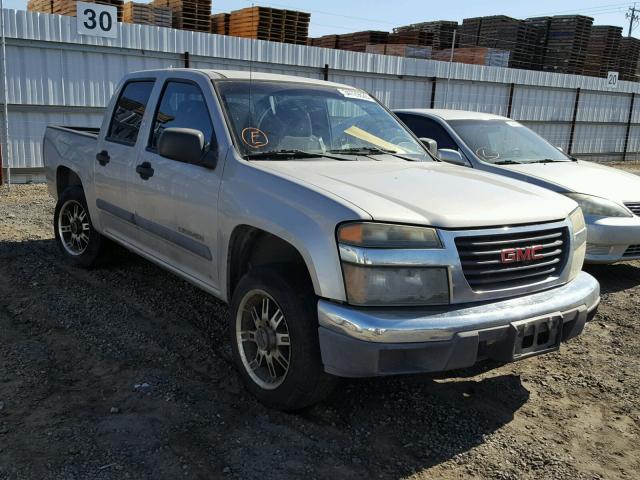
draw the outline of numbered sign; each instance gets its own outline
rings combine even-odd
[[[88,35],[112,38],[117,38],[118,31],[117,26],[117,7],[83,2],[77,2],[77,30],[79,35]]]
[[[609,71],[607,77],[607,87],[611,89],[616,89],[618,85],[618,78],[619,72]]]

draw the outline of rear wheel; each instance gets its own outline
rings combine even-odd
[[[335,378],[325,373],[320,356],[316,308],[317,300],[310,290],[301,286],[307,283],[286,275],[280,270],[262,268],[246,275],[241,279],[233,295],[229,330],[236,364],[247,387],[261,402],[270,407],[287,411],[296,410],[320,401],[330,393],[335,383]]]
[[[88,268],[102,263],[106,256],[107,240],[94,229],[90,216],[83,190],[78,186],[70,186],[59,197],[54,214],[54,223],[55,237],[60,249],[67,259],[76,265]]]

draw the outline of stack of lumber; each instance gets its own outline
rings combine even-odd
[[[477,46],[509,51],[509,66],[513,68],[535,69],[536,65],[531,62],[536,52],[536,43],[538,32],[535,28],[524,21],[506,16],[499,15],[497,16],[480,17],[464,19],[460,31],[460,39],[459,46],[464,47],[473,47]]]
[[[366,52],[369,53],[389,55],[410,58],[414,58],[427,59],[431,58],[432,48],[433,47],[420,45],[398,44],[370,44],[366,46]]]
[[[309,38],[308,45],[324,48],[338,49],[339,35],[326,35],[321,37],[315,38]]]
[[[394,28],[394,33],[402,33],[408,31],[413,31],[418,30],[432,35],[432,43],[428,44],[432,46],[435,51],[452,47],[453,37],[453,32],[458,29],[458,23],[455,21],[438,20],[438,21],[423,22]],[[456,41],[456,47],[458,42]]]
[[[71,16],[76,16],[77,6],[77,0],[29,0],[27,7],[29,11],[48,13]],[[123,0],[83,0],[90,3],[113,6],[117,7],[117,16],[118,22],[122,22],[123,14]]]
[[[623,37],[620,41],[620,45],[618,55],[618,63],[619,79],[629,81],[638,81],[640,77],[640,40],[632,37]]]
[[[484,47],[461,47],[453,49],[453,62],[489,66],[508,67],[510,60],[510,51]],[[432,52],[431,59],[436,60],[449,62],[451,57],[451,48]]]
[[[384,31],[369,31],[356,32],[347,34],[339,35],[338,44],[337,48],[345,50],[360,52],[365,52],[368,44],[387,44],[389,33]]]
[[[417,29],[412,30],[405,30],[401,32],[396,32],[388,34],[388,43],[392,44],[419,45],[424,46],[432,46],[434,36],[433,32],[428,32]]]
[[[220,14],[211,15],[211,21],[210,32],[215,34],[224,35],[229,35],[229,30],[230,14],[226,13],[218,13]]]
[[[545,54],[547,50],[548,32],[552,17],[548,16],[541,17],[534,17],[528,18],[524,21],[536,31],[534,53],[532,59],[532,69],[541,71],[544,63]]]
[[[153,0],[152,5],[155,7],[167,7],[171,10],[172,16],[172,27],[179,29],[204,32],[209,32],[211,23],[210,18],[212,5],[211,0]]]
[[[148,25],[171,28],[172,24],[172,11],[167,7],[158,7],[148,4],[132,2],[128,2],[124,4],[123,13],[123,21],[126,23],[130,23]]]
[[[579,15],[568,15],[566,16],[553,16],[549,22],[547,38],[547,46],[543,66],[543,71],[572,74],[582,74],[584,67],[590,36],[593,18]]]
[[[231,12],[229,23],[229,35],[247,38],[297,44],[307,45],[310,13],[255,6]]]
[[[622,28],[615,26],[592,26],[584,67],[583,74],[586,75],[606,78],[608,71],[617,71],[619,49],[622,36]]]

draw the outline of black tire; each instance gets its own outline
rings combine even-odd
[[[73,264],[85,268],[91,268],[102,264],[106,261],[109,244],[108,240],[95,230],[90,217],[83,189],[79,186],[70,186],[64,190],[59,197],[55,208],[54,217],[54,229],[56,241],[65,258]],[[69,235],[66,233],[61,233],[60,218],[63,208],[65,211],[78,204],[86,213],[86,222],[89,227],[88,233],[84,232],[88,238],[85,248],[81,252],[79,247],[74,255],[72,252],[73,247],[63,240],[63,235]]]
[[[295,268],[276,268],[262,267],[251,271],[240,280],[233,294],[230,312],[229,331],[233,354],[236,365],[247,388],[260,402],[271,408],[284,411],[295,411],[319,402],[328,396],[334,388],[337,378],[326,373],[322,364],[318,337],[317,298],[304,276],[293,274]],[[290,356],[288,370],[281,384],[272,389],[265,389],[252,378],[243,362],[237,337],[236,325],[239,310],[245,300],[257,291],[266,292],[275,302],[284,315],[290,341]]]

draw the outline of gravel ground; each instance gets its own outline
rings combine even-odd
[[[54,204],[41,184],[0,189],[0,479],[244,478],[277,479],[317,478],[514,479],[638,479],[640,461],[640,262],[587,269],[602,282],[603,300],[599,313],[582,335],[555,353],[492,369],[485,367],[463,372],[453,378],[423,375],[344,382],[328,401],[295,415],[270,411],[253,400],[240,385],[223,332],[227,306],[136,256],[123,252],[113,266],[87,272],[65,264],[54,243],[51,222]]]

